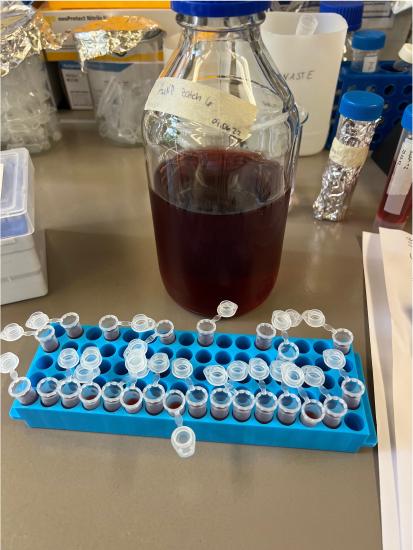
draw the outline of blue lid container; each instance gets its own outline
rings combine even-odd
[[[225,17],[249,15],[267,10],[271,7],[271,1],[239,1],[235,0],[231,1],[212,1],[192,0],[182,1],[172,0],[171,5],[172,10],[185,15],[204,17]]]
[[[353,37],[352,42],[352,48],[365,51],[372,51],[379,50],[383,48],[385,44],[386,36],[383,31],[375,30],[362,30],[356,32]]]
[[[361,121],[373,121],[378,119],[382,113],[384,105],[384,101],[382,97],[375,93],[364,91],[350,91],[343,95],[340,103],[339,110],[340,114],[351,119]]]
[[[320,13],[336,13],[342,16],[347,21],[348,27],[348,31],[353,31],[357,30],[361,27],[363,14],[363,1],[335,1],[332,0],[328,1],[320,1]]]
[[[401,121],[402,127],[410,133],[412,133],[413,121],[412,104],[409,104],[405,109],[403,113],[402,119]]]

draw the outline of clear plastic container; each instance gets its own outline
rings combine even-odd
[[[352,40],[352,57],[351,70],[365,73],[370,72],[375,72],[377,68],[380,51],[384,48],[386,36],[383,31],[375,30],[362,30],[355,33]]]
[[[97,61],[88,61],[86,65],[90,87],[94,104],[99,133],[102,137],[120,145],[131,146],[142,143],[141,122],[147,97],[162,68],[162,63],[159,57],[162,51],[162,31],[157,31],[156,36],[143,41],[126,55],[122,56],[112,55],[113,60]]]
[[[38,153],[50,149],[53,143],[62,138],[53,97],[44,60],[41,55],[31,55],[1,79],[1,144],[3,149],[10,149],[24,147],[32,153]]]
[[[34,169],[27,149],[23,148],[19,148],[12,150],[0,152],[0,164],[3,165],[3,176],[1,190],[0,215],[0,229],[1,239],[26,236],[33,233],[34,229],[34,190],[33,185]]]
[[[168,292],[183,307],[201,314],[210,314],[224,296],[238,304],[240,314],[257,307],[270,293],[275,283],[279,268],[299,134],[299,115],[292,96],[284,79],[269,57],[261,39],[260,25],[265,19],[264,11],[270,7],[270,2],[206,2],[172,2],[172,9],[178,12],[177,21],[183,28],[183,35],[178,48],[169,61],[149,96],[143,121],[143,130],[151,204],[161,276]]]

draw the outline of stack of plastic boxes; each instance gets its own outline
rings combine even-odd
[[[1,242],[1,304],[5,304],[41,296],[47,293],[47,281],[46,254],[44,232],[34,229],[34,169],[27,149],[19,148],[0,152],[1,194],[0,217],[1,226],[0,230]]]

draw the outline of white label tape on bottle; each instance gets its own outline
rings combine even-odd
[[[362,72],[366,73],[371,72],[375,72],[376,70],[377,65],[378,61],[378,57],[375,53],[374,55],[366,55],[363,60],[362,71]]]
[[[387,198],[384,207],[385,211],[392,214],[400,214],[406,197],[412,184],[412,139],[406,138],[401,147],[389,185],[387,191]]]
[[[343,144],[336,137],[331,146],[329,158],[334,162],[347,168],[358,168],[364,165],[368,155],[369,148],[368,146],[360,147],[353,147]]]
[[[159,111],[184,118],[222,131],[242,141],[247,139],[251,134],[250,129],[256,118],[257,112],[257,107],[249,102],[217,89],[201,83],[170,77],[165,77],[157,80],[146,102],[145,110]]]

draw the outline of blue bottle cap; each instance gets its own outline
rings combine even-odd
[[[362,30],[355,33],[352,40],[352,48],[367,51],[381,50],[384,47],[386,36],[383,31],[375,30]]]
[[[171,9],[182,14],[186,15],[202,17],[226,17],[248,15],[268,10],[271,6],[271,1],[239,1],[235,0],[229,1],[212,1],[192,0],[182,1],[172,0],[171,5]]]
[[[410,133],[412,133],[413,121],[412,104],[409,104],[405,109],[403,113],[401,124],[402,124],[402,127]]]
[[[363,9],[363,1],[335,1],[332,0],[328,1],[320,1],[320,13],[336,13],[342,16],[347,21],[348,27],[348,31],[354,31],[360,28],[362,23]]]
[[[380,117],[384,106],[384,101],[382,97],[374,93],[363,91],[350,91],[343,94],[340,104],[339,109],[340,114],[351,119],[362,121],[374,121]]]

